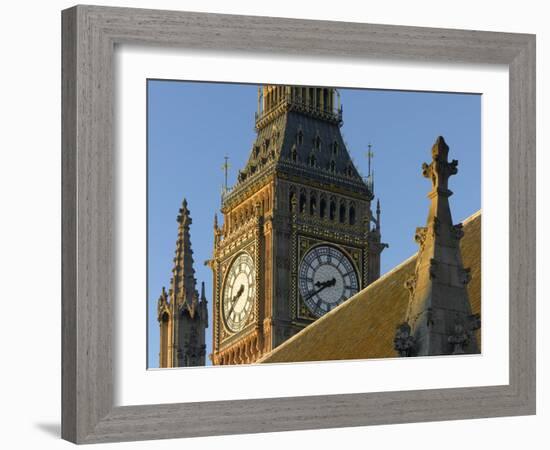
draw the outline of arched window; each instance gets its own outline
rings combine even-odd
[[[335,171],[335,162],[333,159],[330,163],[330,170],[333,174]]]
[[[320,150],[321,148],[321,138],[318,136],[316,136],[314,141],[314,145],[316,150]]]
[[[300,213],[304,213],[306,209],[306,206],[307,202],[305,193],[302,192],[300,195],[300,200],[299,209]]]
[[[316,162],[316,158],[314,154],[311,154],[309,160],[310,166],[313,167],[315,166]]]
[[[339,215],[339,221],[340,223],[344,223],[345,221],[345,217],[346,209],[344,203],[340,204]]]
[[[330,220],[334,220],[335,219],[336,209],[336,205],[334,201],[331,201],[330,203],[329,216]]]
[[[292,147],[291,154],[291,160],[294,162],[298,161],[297,160],[297,151],[295,147]]]
[[[298,145],[302,145],[303,141],[303,134],[302,130],[299,130],[297,136],[297,143]]]
[[[325,198],[321,198],[320,203],[320,217],[323,218],[325,217],[326,213],[326,209],[327,205],[326,200]]]
[[[309,210],[310,215],[315,215],[316,213],[317,205],[316,201],[316,197],[312,195],[310,198],[310,212]]]
[[[352,205],[349,210],[349,224],[351,225],[355,225],[356,221],[356,218],[355,207]]]
[[[347,169],[347,174],[350,178],[353,174],[353,170],[350,164],[349,166],[348,164]]]
[[[293,205],[295,204],[296,200],[296,196],[295,192],[291,191],[289,195],[289,211],[292,212],[293,210]]]
[[[333,155],[338,155],[338,143],[339,142],[335,141],[333,143]]]

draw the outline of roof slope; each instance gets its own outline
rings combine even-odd
[[[238,172],[236,185],[225,194],[223,202],[226,207],[238,201],[239,195],[251,186],[274,172],[327,184],[337,184],[352,192],[359,193],[372,198],[372,193],[355,166],[341,134],[339,125],[304,112],[290,110],[282,113],[266,126],[258,130],[257,135],[244,168]]]
[[[271,363],[397,357],[393,341],[397,326],[405,320],[409,298],[407,290],[404,286],[405,280],[414,272],[417,254],[415,254],[404,262],[332,311],[321,318],[266,355],[258,363]],[[481,299],[481,211],[464,221],[464,235],[460,244],[464,267],[470,267],[472,277],[468,287],[468,294],[473,314],[480,313]],[[476,330],[479,347],[481,348],[480,330]]]

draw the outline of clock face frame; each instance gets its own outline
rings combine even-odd
[[[243,329],[249,318],[253,308],[255,293],[255,271],[253,259],[248,253],[242,252],[234,259],[229,268],[224,283],[222,305],[222,313],[225,324],[228,329],[233,332],[237,332]]]
[[[300,263],[298,273],[298,288],[305,305],[314,316],[319,317],[327,313],[359,291],[359,279],[357,271],[350,258],[341,250],[334,246],[328,245],[319,245],[312,248],[305,254]]]

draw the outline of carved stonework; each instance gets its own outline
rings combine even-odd
[[[448,341],[452,346],[452,354],[465,354],[465,347],[469,344],[470,340],[470,334],[462,322],[457,322],[454,326],[453,334],[448,337]]]
[[[164,287],[162,289],[161,295],[158,300],[157,305],[157,320],[160,322],[163,318],[164,314],[167,313],[169,314],[169,307],[167,298],[167,294]]]
[[[471,280],[471,269],[469,268],[464,268],[459,270],[459,282],[463,285],[467,285]]]
[[[481,328],[481,318],[479,313],[477,314],[473,314],[469,316],[468,317],[469,328],[472,332]]]
[[[409,291],[409,303],[405,320],[396,333],[395,347],[402,354],[407,354],[410,345],[409,336],[414,336],[414,356],[471,353],[479,352],[474,331],[480,324],[479,316],[471,316],[471,307],[466,286],[470,282],[472,275],[469,268],[464,268],[459,243],[463,235],[462,224],[453,225],[449,197],[453,194],[448,188],[449,177],[457,173],[457,160],[448,161],[449,148],[442,137],[438,137],[432,148],[432,163],[422,165],[422,175],[431,180],[432,188],[428,195],[430,206],[425,228],[417,228],[415,238],[420,247],[416,260],[415,274],[422,283],[420,287],[410,278],[404,285]]]
[[[208,326],[207,305],[203,284],[202,294],[200,298],[196,286],[193,255],[189,227],[192,222],[187,202],[184,198],[177,217],[178,229],[175,254],[173,261],[172,275],[168,292],[163,288],[157,307],[159,321],[161,321],[159,363],[159,367],[198,366],[205,365],[204,351],[201,355],[200,349],[205,341],[205,330]],[[218,228],[215,222],[214,231],[218,234]],[[193,340],[192,344],[188,343],[189,338]]]
[[[417,280],[417,278],[416,274],[413,274],[405,281],[404,286],[409,292],[409,296],[412,296],[414,292]]]
[[[419,247],[423,245],[426,238],[427,232],[427,227],[417,227],[416,230],[414,238],[415,242],[419,244]]]
[[[394,349],[398,352],[400,356],[405,357],[413,356],[414,352],[415,342],[415,338],[411,334],[411,329],[410,325],[406,321],[397,327],[395,336],[394,341]]]
[[[454,239],[459,240],[464,236],[463,227],[462,223],[455,225],[452,228],[452,234],[454,238]]]

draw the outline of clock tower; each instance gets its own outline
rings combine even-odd
[[[258,89],[258,107],[255,120],[257,136],[252,146],[247,164],[238,174],[236,186],[224,189],[222,200],[223,225],[219,225],[216,217],[214,223],[214,252],[209,264],[213,272],[213,351],[211,357],[214,364],[233,364],[252,363],[299,331],[349,298],[380,276],[380,255],[386,244],[381,243],[379,202],[374,215],[371,211],[371,202],[374,198],[372,176],[364,180],[353,163],[341,135],[342,110],[337,89],[328,88],[266,85]]]

